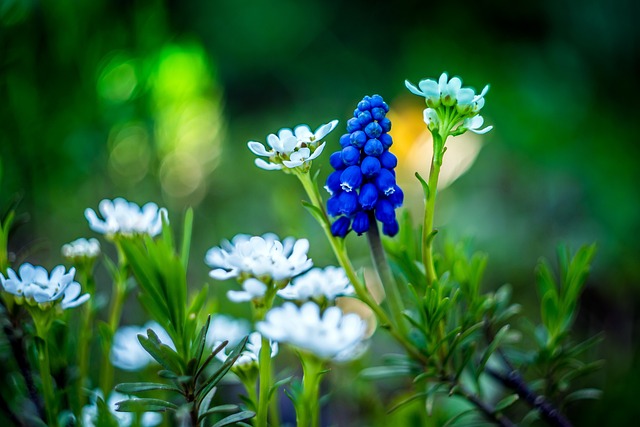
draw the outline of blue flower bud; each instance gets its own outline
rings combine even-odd
[[[390,223],[396,220],[395,214],[394,206],[387,200],[383,199],[379,199],[375,207],[375,216],[377,220],[383,223]]]
[[[389,107],[387,103],[383,101],[382,106],[381,106],[385,111],[386,112],[388,113],[389,111]]]
[[[357,194],[353,191],[351,192],[341,192],[338,196],[338,200],[339,204],[338,209],[339,213],[349,216],[353,214],[357,210],[358,206]]]
[[[329,159],[330,164],[334,169],[339,170],[344,169],[346,166],[343,161],[342,156],[342,152],[340,151],[335,151],[337,152],[332,153]]]
[[[393,144],[392,137],[387,133],[383,133],[383,134],[378,137],[380,138],[378,138],[385,148],[386,149],[387,149]]]
[[[371,106],[370,102],[366,100],[363,100],[358,103],[357,108],[361,111],[365,111],[370,109],[371,107]]]
[[[335,217],[340,215],[340,208],[339,193],[334,193],[334,195],[327,200],[327,211],[330,216]]]
[[[363,111],[365,112],[360,112],[358,116],[357,115],[357,119],[362,128],[366,127],[369,124],[373,121],[372,114],[368,111]]]
[[[379,137],[382,133],[382,129],[378,123],[374,122],[371,123],[370,123],[365,127],[365,131],[366,135],[370,138],[375,138]]]
[[[394,207],[395,208],[402,206],[404,199],[404,194],[400,187],[396,185],[395,185],[390,193],[387,197],[387,199]]]
[[[361,187],[360,193],[358,197],[358,201],[364,210],[370,210],[374,208],[378,200],[378,191],[375,185],[371,183],[366,183]]]
[[[347,131],[349,132],[353,132],[361,129],[362,128],[359,121],[355,118],[352,118],[347,121]]]
[[[341,182],[340,187],[346,192],[352,192],[358,188],[359,188],[362,183],[363,178],[362,173],[359,166],[354,165],[346,168],[341,174],[340,178]]]
[[[366,134],[362,131],[358,130],[350,134],[350,141],[352,145],[358,148],[362,148],[368,139]]]
[[[363,211],[359,211],[355,216],[353,220],[352,229],[359,235],[363,234],[363,233],[368,231],[370,227],[369,214]]]
[[[344,216],[337,219],[331,226],[331,232],[334,236],[339,237],[345,237],[349,231],[350,223],[350,219]]]
[[[375,185],[379,191],[387,196],[391,195],[395,191],[396,183],[394,175],[389,170],[385,169],[381,169],[379,173],[375,179]]]
[[[341,171],[336,170],[327,177],[326,184],[324,188],[332,195],[339,193],[341,190]]]
[[[375,157],[371,156],[367,156],[362,160],[361,165],[361,171],[364,176],[369,177],[376,175],[380,171],[381,167],[381,162]],[[366,145],[365,150],[366,152]]]
[[[398,161],[396,156],[395,155],[388,151],[384,151],[378,158],[382,167],[386,169],[393,170],[397,165]]]
[[[392,237],[396,235],[399,231],[399,225],[396,219],[394,221],[386,223],[383,223],[382,232],[386,235]]]
[[[391,121],[387,118],[385,117],[378,122],[384,132],[389,132],[391,129]]]
[[[371,99],[370,103],[372,108],[378,107],[382,107],[384,103],[384,101],[382,97],[380,95],[376,94],[372,96],[371,95]]]
[[[377,108],[372,108],[371,113],[372,116],[374,120],[380,121],[384,119],[386,114],[386,112],[380,107],[375,107]]]
[[[365,145],[364,148],[364,152],[369,156],[377,156],[381,154],[384,150],[383,144],[377,139],[369,139]]]
[[[351,135],[352,134],[348,133],[343,135],[340,137],[340,144],[343,148],[348,146],[351,145],[351,138],[350,140]]]
[[[360,159],[360,151],[353,146],[350,145],[346,147],[341,151],[341,159],[344,164],[348,166],[354,165],[358,163]]]

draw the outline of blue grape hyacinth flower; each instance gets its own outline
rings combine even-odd
[[[372,221],[381,221],[383,233],[389,236],[397,234],[399,227],[394,210],[403,204],[404,194],[396,182],[394,169],[397,165],[397,158],[389,150],[393,142],[392,138],[388,133],[391,128],[391,122],[386,116],[389,108],[380,95],[364,96],[358,104],[351,119],[347,120],[347,132],[340,139],[341,150],[334,152],[328,161],[335,170],[327,178],[325,188],[331,195],[327,202],[328,213],[334,218],[331,229],[333,236],[344,237],[351,229],[360,235],[369,230]]]

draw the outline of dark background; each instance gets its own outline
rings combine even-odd
[[[267,134],[305,122],[313,128],[338,117],[341,127],[326,139],[334,148],[350,112],[365,94],[381,93],[395,111],[393,134],[401,161],[422,128],[421,101],[404,89],[404,79],[436,78],[445,70],[478,90],[491,83],[483,116],[495,129],[482,138],[483,147],[470,171],[442,192],[436,221],[449,236],[473,238],[476,247],[491,254],[485,287],[490,290],[508,281],[528,314],[538,316],[533,270],[540,254],[551,259],[558,244],[598,243],[598,253],[581,306],[576,338],[603,331],[605,340],[596,356],[607,360],[604,370],[592,376],[588,384],[604,388],[604,399],[569,407],[576,425],[625,425],[636,410],[640,379],[638,303],[640,299],[640,218],[637,120],[640,105],[637,75],[639,58],[638,1],[548,0],[527,2],[363,2],[273,0],[157,1],[72,1],[0,0],[0,206],[5,207],[17,193],[23,197],[19,210],[31,217],[12,242],[19,259],[51,266],[61,262],[60,245],[81,236],[93,236],[82,214],[86,207],[96,208],[101,199],[122,196],[139,203],[154,201],[170,209],[170,218],[178,225],[187,205],[196,208],[191,274],[196,285],[206,280],[207,267],[200,261],[206,249],[239,232],[261,234],[268,231],[310,238],[317,266],[334,262],[316,224],[298,203],[304,195],[293,177],[255,169],[247,140],[265,141]],[[365,257],[364,243],[352,237],[353,253]],[[421,203],[408,197],[407,206]]]

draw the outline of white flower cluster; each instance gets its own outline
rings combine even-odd
[[[76,307],[91,298],[89,294],[80,295],[81,291],[81,285],[74,281],[75,270],[73,266],[67,273],[64,266],[58,265],[49,274],[47,270],[40,266],[34,266],[28,263],[23,263],[18,270],[18,275],[11,267],[7,271],[7,278],[0,272],[0,281],[4,290],[13,295],[17,303],[25,302],[30,305],[38,305],[42,308],[48,307],[59,301],[62,309]]]
[[[262,236],[237,235],[230,241],[223,241],[221,247],[213,247],[206,253],[205,262],[214,269],[209,273],[211,277],[217,280],[224,280],[235,277],[243,283],[244,291],[230,291],[227,296],[233,301],[238,302],[251,300],[263,296],[267,289],[267,283],[271,281],[287,281],[312,267],[312,262],[307,256],[309,242],[305,239],[286,238],[281,242],[275,234],[269,233]]]
[[[167,213],[166,208],[160,208],[154,203],[150,202],[141,207],[135,203],[127,201],[123,198],[117,198],[113,200],[103,199],[99,204],[99,210],[104,220],[99,219],[95,211],[89,208],[85,209],[85,216],[89,223],[90,228],[94,231],[108,236],[112,236],[118,234],[124,235],[147,234],[153,237],[159,234],[162,229],[163,219],[168,222]]]
[[[484,97],[490,88],[487,84],[478,96],[473,89],[467,87],[463,88],[461,79],[455,76],[449,80],[446,73],[442,73],[438,81],[427,79],[421,80],[417,87],[408,81],[404,81],[406,86],[413,94],[424,97],[428,108],[424,110],[424,120],[431,131],[438,129],[446,119],[451,127],[462,121],[461,125],[455,130],[458,134],[468,130],[479,134],[483,134],[491,130],[492,126],[480,129],[485,121],[479,114],[485,103]]]
[[[256,166],[266,170],[279,170],[285,168],[295,168],[307,164],[319,156],[322,152],[326,143],[320,141],[337,126],[338,120],[333,120],[327,124],[323,124],[313,134],[308,125],[299,125],[292,130],[288,128],[284,128],[279,131],[277,135],[273,134],[268,135],[267,142],[270,148],[268,151],[263,144],[255,141],[250,141],[247,146],[255,155],[268,157],[269,162],[259,158],[255,160]]]
[[[142,326],[124,326],[119,328],[114,335],[112,347],[110,353],[110,359],[112,364],[120,369],[128,371],[138,371],[144,368],[154,361],[147,351],[143,348],[138,339],[138,335],[147,336],[147,330],[152,329],[156,334],[161,342],[175,350],[175,346],[168,334],[157,322],[151,321]]]
[[[325,300],[334,301],[337,297],[353,295],[355,291],[348,279],[344,270],[340,267],[328,266],[323,269],[319,268],[313,268],[303,275],[296,278],[288,285],[277,293],[281,297],[288,300],[304,301],[311,300],[318,302]]]
[[[288,301],[280,307],[273,308],[267,314],[265,320],[257,324],[258,331],[268,338],[274,341],[288,343],[299,349],[313,354],[323,360],[345,361],[356,357],[364,339],[367,327],[366,322],[355,313],[344,314],[338,307],[330,307],[321,313],[318,305],[313,302],[308,302],[299,307]]]
[[[62,246],[61,252],[64,257],[70,259],[88,258],[89,259],[97,258],[101,252],[100,242],[94,238],[88,239],[84,238],[80,238]]]

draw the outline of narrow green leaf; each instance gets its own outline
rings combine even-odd
[[[199,367],[202,357],[206,343],[207,335],[210,324],[211,316],[209,315],[206,320],[197,337],[195,341],[193,342],[191,350],[191,356],[196,362],[195,367]]]
[[[231,353],[219,369],[208,379],[204,382],[196,392],[197,399],[207,394],[227,373],[233,365],[240,355],[245,346],[248,339],[248,335],[233,349]]]
[[[251,411],[242,411],[242,412],[229,416],[215,423],[212,427],[221,427],[233,424],[253,418],[255,416],[255,412]]]
[[[422,392],[413,395],[409,397],[402,400],[390,408],[387,412],[387,414],[390,414],[404,406],[418,399],[420,399],[425,397],[429,394],[426,392]]]
[[[489,358],[497,349],[501,344],[507,335],[510,328],[508,324],[502,327],[495,335],[494,339],[492,341],[487,347],[478,366],[478,372],[482,372]]]
[[[198,416],[198,421],[201,422],[207,417],[211,415],[216,413],[233,412],[237,412],[241,409],[238,405],[232,404],[226,404],[224,405],[219,405],[205,411],[201,410]],[[208,394],[211,395],[211,393]]]
[[[169,347],[161,343],[155,333],[150,329],[147,330],[148,338],[142,335],[138,335],[138,339],[143,348],[161,365],[167,370],[177,373],[183,373],[184,371],[182,364],[178,355]]]
[[[507,408],[519,400],[519,396],[516,394],[511,394],[502,399],[495,405],[494,412],[500,412]]]
[[[126,394],[135,394],[137,393],[155,390],[162,390],[176,392],[182,394],[182,390],[172,385],[160,383],[142,382],[138,382],[136,383],[126,383],[118,384],[115,388],[115,390],[121,393]]]
[[[269,391],[268,400],[270,400],[274,393],[281,387],[289,383],[294,377],[295,376],[290,376],[286,378],[285,378],[274,383],[271,387]]]
[[[170,402],[158,399],[148,398],[140,398],[138,399],[132,399],[119,402],[116,403],[116,411],[121,412],[164,412],[168,410],[176,410],[178,406]]]
[[[425,200],[429,198],[430,191],[429,186],[426,180],[417,172],[414,173],[416,177],[419,181],[423,189],[424,197],[425,195]]]
[[[597,400],[601,399],[602,395],[602,390],[597,389],[593,388],[588,388],[584,389],[581,389],[571,393],[564,399],[565,403],[573,402],[579,400],[590,399]]]
[[[474,414],[478,411],[474,408],[470,409],[468,409],[461,412],[455,415],[446,422],[442,427],[447,427],[451,426],[456,422],[466,416],[473,414]]]
[[[317,207],[308,202],[303,200],[302,203],[303,205],[320,224],[323,224],[327,222],[326,218],[323,212]]]
[[[180,255],[181,260],[184,270],[187,271],[189,258],[191,239],[192,235],[193,221],[193,210],[190,206],[186,212],[184,221],[182,243]]]
[[[372,367],[363,369],[359,374],[360,377],[370,380],[392,378],[396,378],[399,376],[406,376],[411,374],[411,369],[406,366],[380,366],[378,367]]]

